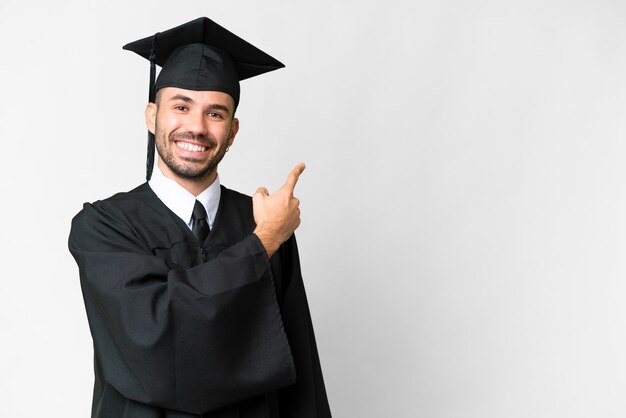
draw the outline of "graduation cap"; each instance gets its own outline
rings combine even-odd
[[[239,81],[284,67],[282,63],[206,17],[202,17],[176,27],[127,44],[122,48],[134,52],[150,61],[149,101],[154,103],[157,90],[166,87],[175,87],[189,90],[204,91],[220,91],[228,94],[234,99],[236,109],[239,102],[240,90]],[[148,133],[147,181],[151,176],[154,160],[155,143],[153,133]],[[155,65],[160,65],[162,69],[155,81],[156,70]]]

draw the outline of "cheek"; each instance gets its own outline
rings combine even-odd
[[[212,131],[212,133],[215,138],[219,138],[221,141],[225,142],[229,139],[231,131],[230,126],[229,124],[220,124],[219,126],[215,127]]]
[[[160,131],[171,132],[179,128],[182,124],[180,117],[170,114],[163,114],[161,115],[157,115],[156,122],[157,129]]]

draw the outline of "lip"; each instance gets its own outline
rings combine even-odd
[[[181,156],[192,157],[200,157],[208,153],[211,147],[206,144],[200,143],[194,141],[180,140],[175,140],[174,143],[178,152]]]

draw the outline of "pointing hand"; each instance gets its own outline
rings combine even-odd
[[[295,198],[293,193],[299,177],[305,168],[304,164],[300,163],[291,171],[282,187],[274,193],[270,195],[267,189],[263,187],[259,187],[253,196],[253,212],[255,221],[257,225],[254,233],[258,236],[270,257],[279,247],[284,242],[291,236],[300,223],[300,218],[299,199]]]

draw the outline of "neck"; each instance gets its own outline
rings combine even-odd
[[[188,179],[178,176],[174,173],[171,170],[160,158],[157,163],[159,168],[165,177],[172,179],[195,196],[197,196],[209,187],[215,180],[217,176],[217,170],[216,168],[206,175],[202,177],[194,179]]]

